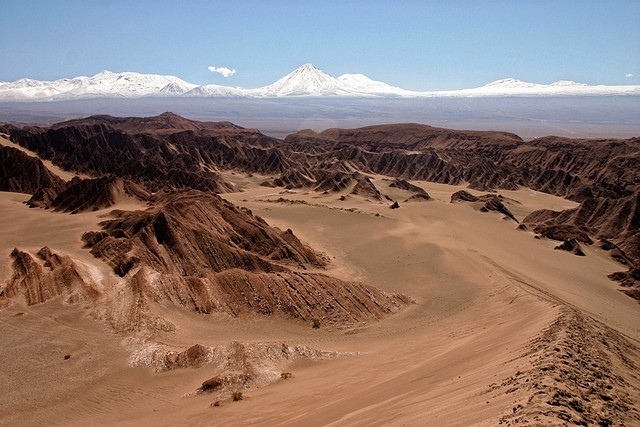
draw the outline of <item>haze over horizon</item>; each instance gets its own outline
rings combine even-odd
[[[331,75],[359,73],[404,89],[421,91],[462,89],[481,86],[489,82],[508,77],[540,83],[570,80],[588,84],[623,85],[640,84],[640,4],[630,1],[606,2],[492,2],[462,1],[446,3],[406,1],[401,7],[384,1],[310,4],[282,1],[263,2],[249,1],[231,3],[192,1],[178,7],[169,2],[154,2],[93,4],[76,1],[47,2],[35,1],[19,2],[3,1],[3,13],[0,19],[0,55],[11,60],[0,63],[0,81],[12,81],[25,77],[42,80],[53,80],[84,75],[91,76],[103,70],[173,75],[196,84],[215,84],[248,88],[264,86],[304,63],[313,63]]]

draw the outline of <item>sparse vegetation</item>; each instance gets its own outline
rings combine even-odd
[[[315,329],[319,329],[320,327],[320,320],[318,319],[313,319],[312,322],[312,328]]]
[[[293,374],[290,372],[285,372],[281,373],[281,379],[283,379],[285,380],[293,377]]]
[[[232,393],[232,398],[234,402],[240,401],[243,400],[243,393],[240,391],[236,391]]]

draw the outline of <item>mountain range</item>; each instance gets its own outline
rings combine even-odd
[[[591,85],[563,80],[550,84],[529,83],[512,78],[502,79],[477,88],[447,91],[420,92],[407,90],[374,80],[362,74],[344,74],[336,78],[326,73],[312,64],[305,64],[273,83],[263,87],[251,89],[218,85],[198,85],[187,82],[177,77],[129,72],[116,73],[103,71],[91,77],[83,76],[52,81],[43,81],[24,78],[13,82],[0,82],[0,101],[47,101],[102,98],[188,97],[260,98],[315,97],[381,98],[387,97],[404,98],[537,96],[563,96],[640,95],[640,85],[613,86]]]

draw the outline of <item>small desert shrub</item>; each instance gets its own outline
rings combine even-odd
[[[317,329],[321,328],[320,327],[320,320],[318,319],[313,319],[312,322],[312,328]]]
[[[236,391],[232,393],[232,398],[234,402],[243,400],[243,393],[240,391]]]
[[[292,377],[294,375],[290,372],[284,372],[282,373],[281,374],[281,379],[288,379]]]

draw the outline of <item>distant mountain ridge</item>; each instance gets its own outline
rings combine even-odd
[[[530,83],[511,78],[501,79],[477,88],[448,91],[421,92],[407,90],[374,80],[362,74],[345,74],[335,78],[312,64],[305,64],[270,85],[252,89],[214,85],[198,85],[187,82],[178,77],[130,72],[114,73],[106,70],[91,77],[82,76],[51,81],[42,81],[24,78],[13,82],[0,82],[0,101],[47,101],[104,98],[185,97],[218,97],[231,98],[236,97],[259,98],[308,97],[346,97],[350,98],[385,97],[431,98],[442,97],[493,97],[516,96],[583,96],[640,95],[640,85],[615,86],[591,85],[562,80],[549,84]]]

